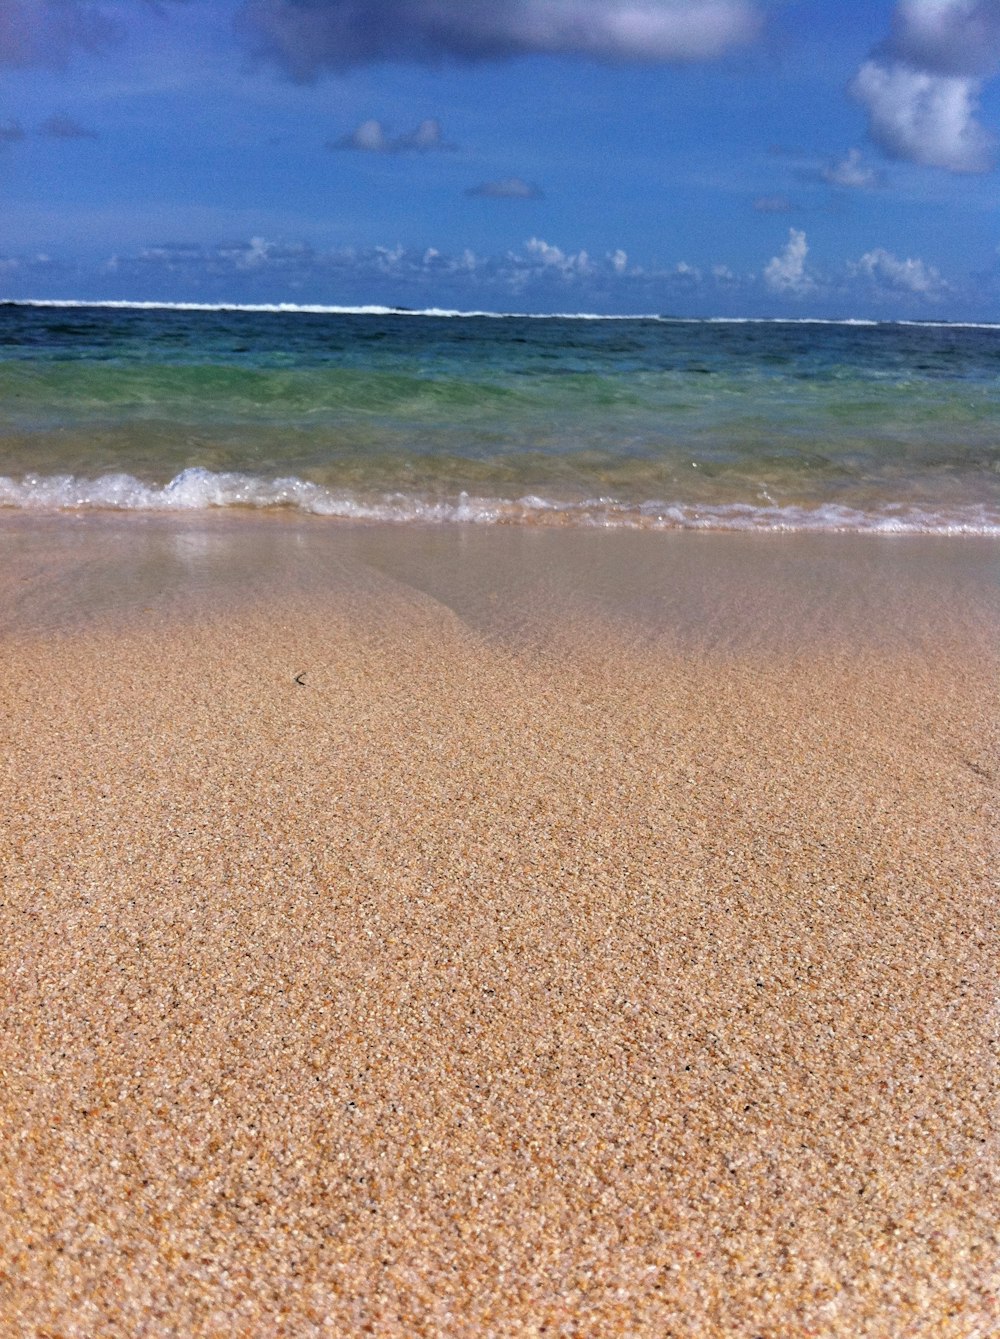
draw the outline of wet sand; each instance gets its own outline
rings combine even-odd
[[[995,988],[1000,606],[996,547],[973,541],[397,530],[304,523],[21,519],[0,525],[0,825],[4,992],[0,1047],[0,1332],[13,1335],[872,1336],[984,1336],[997,1332]]]

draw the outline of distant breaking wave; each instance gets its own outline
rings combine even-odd
[[[0,507],[41,512],[96,510],[155,512],[186,512],[215,509],[284,509],[312,515],[349,520],[406,523],[555,526],[639,530],[726,530],[768,532],[861,532],[891,535],[918,534],[1000,536],[1000,513],[983,506],[965,506],[936,511],[891,503],[868,512],[832,503],[808,507],[741,503],[705,504],[659,501],[628,503],[605,497],[572,503],[530,495],[513,500],[462,495],[442,500],[394,492],[370,497],[337,491],[294,477],[269,479],[249,474],[189,468],[164,485],[148,484],[124,472],[89,478],[67,475],[28,475],[19,480],[0,476]]]
[[[652,313],[608,314],[581,312],[504,312],[487,310],[438,308],[415,309],[374,304],[358,306],[284,303],[258,304],[114,300],[39,299],[0,299],[0,306],[53,309],[98,309],[105,310],[203,312],[294,315],[378,316],[510,320],[550,320],[605,322],[650,322],[667,324],[718,325],[811,325],[857,327],[898,326],[904,327],[1000,330],[1000,322],[982,322],[935,320],[803,317],[686,317]]]

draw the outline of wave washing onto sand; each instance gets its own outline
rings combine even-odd
[[[777,532],[844,532],[1000,536],[1000,513],[979,505],[935,511],[892,503],[867,512],[833,503],[810,507],[736,503],[714,504],[655,501],[629,503],[607,498],[568,502],[528,495],[514,500],[461,495],[445,501],[398,493],[366,497],[335,490],[295,477],[268,479],[250,474],[189,468],[164,485],[148,484],[124,472],[89,478],[67,475],[28,475],[19,480],[0,476],[0,507],[40,511],[118,510],[167,512],[218,509],[287,509],[318,516],[399,523],[458,523],[488,525],[535,525],[655,530],[690,529]]]

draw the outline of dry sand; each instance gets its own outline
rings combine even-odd
[[[505,535],[210,523],[6,525],[6,635],[0,646],[3,1027],[0,1033],[0,1331],[5,1336],[984,1336],[997,1333],[995,1078],[989,1058],[995,973],[998,610],[995,549],[967,542]]]

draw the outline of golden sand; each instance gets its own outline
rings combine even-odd
[[[996,1334],[996,1078],[988,1063],[996,976],[997,625],[984,622],[988,584],[959,607],[923,549],[873,557],[927,613],[920,628],[891,624],[907,602],[832,567],[826,599],[747,613],[752,576],[818,561],[816,548],[760,549],[679,546],[660,613],[566,596],[577,541],[520,539],[549,593],[545,608],[503,585],[500,540],[352,536],[335,580],[330,563],[281,596],[261,571],[252,597],[180,609],[133,571],[125,617],[13,630],[0,645],[3,1021],[0,1044],[0,1334],[18,1336],[940,1336]],[[691,634],[727,611],[745,635],[727,643]],[[12,543],[10,568],[24,591],[33,557]],[[808,606],[842,610],[803,639]]]

